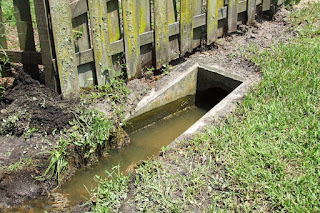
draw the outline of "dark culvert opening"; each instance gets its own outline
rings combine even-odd
[[[207,70],[199,67],[198,69],[197,84],[197,88],[195,100],[195,105],[200,108],[204,109],[208,111],[211,109],[222,100],[242,83],[242,82],[222,75],[218,73]]]

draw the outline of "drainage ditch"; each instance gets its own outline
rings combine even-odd
[[[77,171],[73,177],[63,186],[59,192],[67,198],[69,206],[74,205],[81,201],[86,201],[89,196],[86,188],[90,190],[97,185],[94,180],[95,175],[103,177],[107,177],[106,170],[110,171],[115,166],[120,165],[121,172],[126,173],[137,163],[142,160],[147,160],[153,156],[157,156],[161,150],[161,148],[170,144],[192,126],[196,125],[198,120],[207,116],[213,116],[210,113],[223,99],[231,94],[238,87],[242,84],[243,80],[239,77],[229,76],[221,70],[208,67],[200,67],[196,64],[181,76],[171,82],[164,88],[144,98],[140,103],[133,114],[128,117],[128,123],[125,130],[130,134],[131,143],[124,148],[111,150],[107,157],[103,158],[96,165]],[[28,206],[35,210],[40,209],[49,211],[53,209],[54,205],[43,198],[40,198],[35,201],[24,203]]]

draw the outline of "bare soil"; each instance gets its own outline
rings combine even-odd
[[[0,100],[0,118],[1,122],[0,131],[0,193],[0,209],[23,202],[24,200],[34,198],[45,192],[47,187],[44,183],[37,181],[33,177],[40,176],[48,157],[44,152],[52,149],[59,137],[59,134],[53,135],[54,131],[58,132],[69,126],[69,121],[73,119],[72,109],[74,105],[79,100],[71,100],[65,101],[56,93],[33,79],[18,66],[12,67],[11,78],[13,82],[9,84],[5,84],[6,90]],[[32,157],[32,162],[30,165],[18,164],[19,162]]]

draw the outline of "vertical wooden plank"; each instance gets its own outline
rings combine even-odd
[[[247,0],[247,25],[252,25],[254,22],[255,21],[256,9],[257,5],[256,7],[256,0]]]
[[[209,45],[211,44],[217,39],[218,35],[218,1],[216,0],[208,0],[207,5],[207,45]]]
[[[94,51],[94,55],[97,77],[98,83],[99,85],[108,83],[109,77],[107,76],[114,76],[112,65],[112,55],[110,55],[110,41],[108,24],[108,20],[106,20],[107,14],[107,6],[104,0],[89,0],[88,3],[90,14],[90,20],[93,38],[92,37]]]
[[[262,11],[266,11],[270,10],[271,2],[271,0],[263,0],[262,7]]]
[[[169,38],[169,54],[170,58],[169,60],[171,61],[176,59],[179,58],[180,54],[179,45],[179,37],[178,35],[174,35]],[[173,23],[177,22],[177,15],[176,0],[167,0],[168,19],[168,25]]]
[[[1,4],[2,1],[0,0],[0,44],[3,49],[6,49],[7,47],[7,45],[5,33],[5,25],[3,21],[2,13],[2,9]]]
[[[20,47],[21,50],[31,51],[35,51],[34,35],[33,30],[31,17],[29,0],[13,0],[15,13],[16,23],[18,31],[18,35]]]
[[[50,12],[52,19],[52,28],[54,37],[55,47],[57,59],[57,65],[62,93],[64,97],[69,98],[73,97],[78,95],[80,91],[78,73],[75,58],[76,60],[75,52],[73,35],[71,18],[70,7],[69,1],[63,0],[49,0],[50,8]]]
[[[88,24],[88,18],[87,13],[85,13],[77,17],[72,20],[73,30],[73,35],[75,42],[75,51],[76,53],[85,51],[91,48],[90,37],[89,29]],[[77,69],[78,69],[79,83],[80,88],[82,87],[86,88],[94,86],[96,77],[95,73],[95,69],[93,63],[89,63],[78,66]]]
[[[111,0],[107,2],[108,20],[108,26],[112,26],[108,28],[109,30],[109,32],[110,42],[114,42],[120,39],[121,37],[120,25],[119,16],[119,4],[118,0]]]
[[[41,50],[42,64],[43,62],[44,68],[45,84],[56,91],[58,91],[58,86],[57,77],[54,70],[53,61],[53,44],[54,46],[53,41],[52,34],[50,30],[49,22],[48,18],[49,12],[49,6],[47,1],[45,0],[34,0],[34,3],[36,15],[37,25]]]
[[[227,26],[227,22],[224,18],[223,20],[218,20],[218,37],[220,37],[224,35],[225,33],[225,29],[227,28],[226,24]],[[226,4],[224,0],[217,0],[218,2],[218,9],[219,7],[218,11],[220,11],[222,7],[223,8],[227,3]]]
[[[122,0],[123,18],[124,39],[125,43],[125,51],[127,71],[127,75],[129,80],[139,76],[141,75],[140,51],[139,26],[137,14],[137,4],[136,0]]]
[[[163,64],[168,64],[170,58],[169,55],[169,44],[168,23],[167,2],[168,1],[158,0],[154,0],[155,25],[155,39],[156,61],[156,67],[157,69],[161,68]]]
[[[193,37],[193,45],[192,43],[193,48],[199,47],[201,43],[202,27],[200,27],[195,29],[194,28]],[[192,9],[193,11],[193,16],[200,15],[202,11],[203,1],[204,0],[193,0],[193,5]]]
[[[235,32],[237,29],[237,20],[238,16],[237,9],[237,5],[238,1],[236,0],[229,0],[228,5],[228,14],[227,19],[228,24],[227,31],[228,33]]]
[[[181,0],[180,7],[181,10],[180,15],[181,16],[180,23],[180,55],[182,56],[186,54],[187,52],[191,52],[193,50],[192,46],[193,34],[193,17],[192,6],[193,0]]]
[[[146,32],[151,31],[151,17],[150,0],[138,0],[137,3],[138,3],[139,19],[139,33],[141,34]],[[142,66],[150,66],[152,65],[153,55],[153,48],[152,44],[148,44],[140,47],[141,59]]]
[[[15,14],[17,30],[18,30],[18,36],[20,48],[20,50],[27,51],[36,51],[34,39],[34,35],[33,31],[29,0],[13,0]],[[34,78],[39,78],[39,74],[38,67],[37,65],[24,65],[24,70],[28,73]]]
[[[119,8],[119,1],[117,0],[108,0],[107,3],[108,19],[109,33],[110,43],[114,42],[121,39],[121,32],[120,25],[121,27],[119,14],[120,13]],[[122,71],[122,67],[119,60],[119,56],[116,55],[112,56],[113,60],[112,59],[113,65],[113,69],[120,73]]]
[[[145,32],[147,32],[151,30],[151,23],[150,18],[151,20],[150,1],[148,0],[137,0],[137,4],[139,20],[139,33],[141,34]]]

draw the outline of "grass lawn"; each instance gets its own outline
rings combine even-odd
[[[220,211],[253,211],[320,212],[320,71],[320,3],[311,4],[299,11],[292,12],[291,21],[295,28],[299,31],[299,35],[288,43],[279,44],[252,57],[251,60],[260,66],[262,74],[262,81],[256,88],[247,95],[243,102],[233,114],[217,125],[213,125],[204,133],[199,135],[193,140],[180,145],[179,150],[164,151],[163,156],[160,160],[151,161],[138,168],[134,177],[120,176],[108,181],[102,181],[97,191],[97,203],[95,207],[96,212],[115,211],[120,207],[120,202],[124,202],[127,207],[153,212]]]

